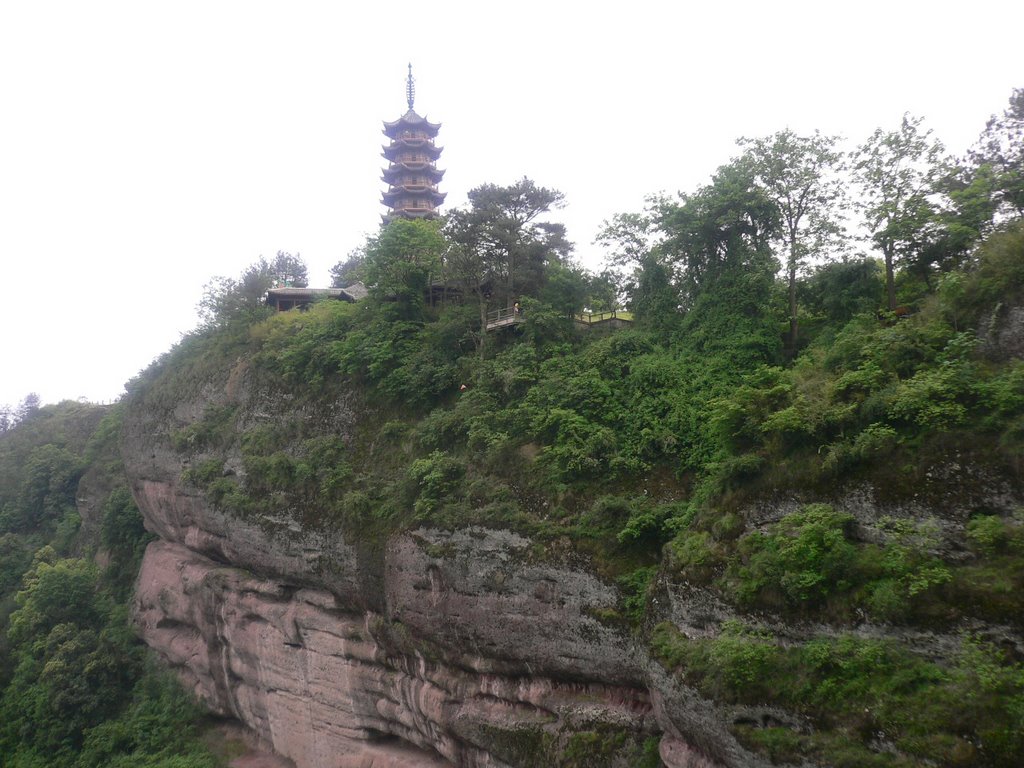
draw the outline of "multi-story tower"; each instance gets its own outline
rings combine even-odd
[[[429,218],[437,215],[437,209],[444,201],[445,193],[438,192],[437,186],[444,174],[435,164],[442,150],[433,143],[441,124],[431,123],[413,110],[415,93],[410,63],[407,86],[408,111],[396,121],[384,123],[384,132],[390,140],[390,144],[383,147],[383,155],[389,163],[381,178],[388,184],[388,190],[383,194],[382,203],[390,209],[383,216],[386,222],[396,217],[415,218]]]

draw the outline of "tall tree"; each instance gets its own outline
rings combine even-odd
[[[549,258],[559,259],[567,256],[571,248],[565,236],[564,225],[541,221],[540,216],[564,205],[564,196],[561,192],[537,186],[531,179],[523,178],[511,186],[503,187],[492,184],[485,184],[470,191],[468,195],[470,206],[469,210],[450,214],[452,235],[480,259],[494,287],[494,294],[508,302],[523,294],[536,291],[543,278],[543,268]]]
[[[487,312],[490,305],[495,302],[509,306],[523,295],[537,295],[544,282],[547,264],[566,262],[572,247],[566,237],[564,225],[543,221],[543,215],[564,205],[564,197],[561,192],[537,186],[532,180],[525,178],[508,187],[486,184],[469,191],[469,209],[450,211],[443,231],[449,242],[444,265],[445,273],[459,284],[464,294],[476,296],[480,312],[480,328],[476,339],[478,351],[483,352]]]
[[[858,204],[874,243],[882,253],[885,262],[887,303],[890,312],[896,309],[895,280],[894,275],[897,262],[909,261],[921,253],[926,243],[930,226],[936,221],[936,208],[930,198],[943,171],[942,165],[943,147],[940,141],[931,138],[931,130],[921,131],[922,118],[913,118],[909,113],[904,115],[899,129],[892,131],[876,130],[854,155],[854,175],[861,189],[861,198]]]
[[[408,317],[416,316],[422,308],[432,280],[440,275],[442,255],[446,248],[445,238],[441,233],[441,222],[436,220],[398,218],[392,221],[367,240],[363,269],[366,283],[372,295],[382,300],[395,300],[402,314]]]
[[[357,248],[350,252],[345,260],[337,262],[330,270],[333,288],[343,288],[363,279],[363,267],[365,260],[365,248]]]
[[[789,128],[770,136],[758,139],[740,139],[738,144],[746,150],[739,161],[748,167],[756,185],[777,206],[781,224],[777,237],[785,253],[783,260],[787,276],[790,330],[787,348],[791,354],[795,353],[798,337],[797,294],[797,276],[810,260],[819,260],[843,242],[844,230],[839,216],[844,207],[845,187],[839,173],[843,167],[843,153],[835,149],[839,137],[822,135],[816,131],[812,136],[799,136]]]
[[[616,283],[616,290],[626,299],[626,305],[635,315],[638,321],[655,329],[664,330],[677,319],[680,298],[675,265],[662,247],[666,234],[658,225],[664,212],[676,204],[663,195],[647,196],[645,208],[641,213],[618,213],[604,222],[594,242],[610,249],[606,260]]]
[[[275,278],[272,266],[262,255],[258,260],[249,266],[237,280],[221,276],[214,277],[204,287],[203,296],[198,305],[201,326],[206,329],[225,328],[236,323],[243,326],[266,316],[269,312],[265,300],[266,293],[272,286]]]
[[[751,365],[775,360],[780,343],[776,320],[771,313],[771,292],[779,266],[770,245],[778,235],[779,219],[777,206],[756,185],[748,167],[739,161],[718,168],[710,183],[691,195],[681,195],[681,202],[664,206],[655,219],[656,226],[663,231],[666,259],[674,262],[679,278],[679,300],[684,313],[678,324],[679,333],[691,350],[729,360],[731,366]]]
[[[619,213],[604,221],[594,243],[608,249],[606,260],[608,274],[613,281],[618,295],[634,313],[643,316],[651,306],[648,299],[652,297],[649,288],[657,286],[663,289],[658,291],[673,309],[678,305],[678,296],[669,297],[669,293],[675,290],[675,281],[672,277],[672,266],[664,262],[664,255],[660,245],[665,235],[654,226],[657,213],[670,201],[663,195],[650,195],[645,200],[645,209],[638,213]],[[647,279],[655,271],[661,276],[653,282]]]
[[[681,195],[681,203],[665,202],[655,214],[655,226],[665,234],[662,246],[667,258],[675,262],[680,269],[681,293],[684,308],[691,307],[701,293],[726,273],[751,269],[760,270],[773,263],[770,244],[777,236],[779,228],[778,208],[756,184],[749,168],[744,163],[734,162],[718,168],[710,183],[691,195]]]
[[[308,286],[308,272],[306,264],[298,253],[293,255],[284,251],[278,251],[276,257],[271,263],[271,270],[280,287],[293,287],[304,288]]]
[[[1000,201],[997,190],[998,181],[991,165],[985,163],[976,167],[964,164],[951,164],[936,182],[936,190],[941,194],[933,201],[937,204],[935,218],[922,240],[921,252],[909,266],[930,286],[932,274],[937,271],[945,272],[961,266],[979,240],[991,230]]]
[[[976,146],[969,154],[971,160],[976,167],[988,166],[992,173],[996,197],[1002,215],[1019,218],[1024,217],[1024,87],[1013,90],[1009,104],[1001,116],[992,115]]]

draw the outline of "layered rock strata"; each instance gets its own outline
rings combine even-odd
[[[347,605],[327,589],[297,586],[216,561],[179,543],[160,541],[149,546],[138,581],[135,618],[146,642],[160,651],[202,700],[219,714],[240,720],[298,766],[364,767],[529,765],[563,734],[596,727],[646,735],[660,733],[640,663],[628,641],[586,614],[615,603],[614,592],[588,574],[512,563],[509,558],[528,543],[512,534],[473,529],[450,535],[431,532],[399,537],[387,547],[385,577],[386,608],[383,613]],[[427,553],[443,537],[448,547],[465,548],[445,562]]]
[[[667,673],[614,617],[621,597],[567,547],[541,547],[513,532],[473,527],[458,531],[418,530],[375,541],[346,540],[339,532],[303,530],[293,515],[277,520],[245,521],[222,512],[182,476],[202,455],[175,450],[173,433],[199,420],[211,406],[237,408],[237,428],[314,421],[319,434],[351,435],[359,408],[341,401],[310,413],[257,385],[243,361],[218,385],[209,381],[165,411],[136,402],[127,417],[124,454],[132,489],[149,529],[161,538],[147,549],[137,584],[135,616],[141,635],[214,712],[237,720],[299,768],[407,768],[413,766],[554,766],[554,755],[602,753],[602,766],[632,768],[653,746],[667,768],[766,767],[770,763],[740,746],[731,729],[737,723],[805,725],[783,711],[712,703]],[[945,554],[952,558],[967,515],[974,509],[1008,510],[1021,503],[1014,490],[952,466],[961,486],[957,496],[913,497],[898,507],[877,505],[869,489],[853,491],[835,502],[869,532],[880,515],[928,519],[941,503]],[[687,637],[711,635],[736,612],[704,588],[660,581],[649,612],[650,621],[668,620]],[[741,511],[748,526],[766,526],[799,506],[799,499],[778,499]],[[950,638],[930,633],[910,639],[941,657],[955,645]],[[780,638],[830,634],[827,626],[773,626]],[[238,453],[227,450],[224,473],[245,474]]]

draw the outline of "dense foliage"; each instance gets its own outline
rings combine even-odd
[[[213,767],[218,764],[198,738],[199,710],[167,672],[157,668],[132,630],[125,606],[148,536],[126,486],[118,445],[122,409],[67,402],[35,409],[0,437],[0,668],[0,764],[6,768],[94,768],[114,766],[160,768]],[[98,518],[92,525],[84,525],[75,499],[87,471],[89,490],[105,500],[90,512]],[[92,556],[100,550],[106,567],[101,570]]]
[[[531,557],[581,556],[621,589],[620,605],[596,618],[637,634],[667,669],[716,702],[779,707],[793,718],[734,724],[738,739],[777,762],[815,759],[832,765],[1019,765],[1024,763],[1024,668],[1012,645],[992,641],[1024,629],[1024,511],[986,506],[978,489],[992,486],[1018,499],[1024,480],[1024,362],[997,334],[1024,301],[1024,224],[1020,221],[1020,91],[966,160],[947,159],[917,118],[906,116],[897,131],[879,131],[846,158],[831,138],[784,133],[740,143],[744,150],[698,189],[613,218],[599,240],[611,250],[607,272],[594,277],[574,263],[564,227],[547,219],[563,197],[526,179],[507,187],[484,185],[442,222],[394,220],[334,271],[336,281],[364,280],[371,295],[355,305],[325,300],[304,312],[272,314],[261,300],[275,272],[263,259],[235,280],[213,283],[202,304],[203,325],[130,386],[130,406],[171,427],[166,441],[183,459],[183,477],[219,508],[273,530],[340,528],[370,547],[401,528],[494,524],[531,534]],[[118,413],[84,415],[68,404],[18,417],[82,424],[74,439],[8,429],[0,459],[0,593],[4,594],[0,746],[10,765],[205,764],[194,741],[170,738],[195,720],[187,702],[148,666],[126,629],[123,602],[145,538],[137,513],[107,452]],[[665,620],[652,598],[666,584],[707,592],[740,616],[691,639]],[[239,381],[279,396],[282,414],[248,412],[233,398],[212,401],[200,419],[180,421],[176,405],[200,397],[209,381]],[[74,495],[84,471],[103,458],[110,476],[98,533],[83,538]],[[871,520],[842,507],[843,496],[868,488],[892,514]],[[843,224],[859,216],[879,257],[852,254]],[[582,312],[623,305],[631,312],[622,327],[577,323]],[[615,753],[618,734],[574,741],[580,757]],[[354,435],[334,430],[330,415],[347,407],[360,411]],[[861,187],[859,208],[843,208],[847,165]],[[489,313],[515,304],[517,323],[488,329]],[[100,546],[112,564],[101,573],[88,557]],[[650,745],[620,745],[656,764]],[[289,254],[279,254],[287,274],[304,274]]]
[[[785,134],[744,144],[745,152],[692,194],[651,200],[644,213],[616,216],[601,239],[615,251],[606,277],[595,280],[573,264],[560,227],[539,224],[561,196],[525,180],[507,189],[486,185],[443,225],[397,221],[373,238],[354,264],[371,289],[371,299],[353,305],[328,302],[187,342],[136,394],[147,403],[174,402],[194,370],[249,358],[264,381],[314,405],[359,394],[363,415],[355,438],[341,438],[301,422],[255,424],[231,406],[216,407],[172,436],[190,462],[185,476],[227,511],[272,526],[291,513],[306,527],[340,526],[365,540],[414,525],[500,524],[532,534],[542,556],[556,556],[567,539],[622,590],[620,608],[599,618],[641,633],[669,667],[715,700],[780,704],[814,726],[737,724],[740,740],[778,760],[818,759],[844,765],[1017,764],[1024,758],[1024,682],[1020,660],[974,635],[951,636],[959,655],[942,664],[895,640],[865,640],[850,631],[864,624],[945,631],[959,622],[1020,627],[1024,607],[1024,518],[977,506],[966,519],[941,517],[950,492],[966,498],[986,481],[1021,486],[1024,448],[1024,366],[989,336],[1024,296],[1024,233],[980,162],[954,166],[909,116],[898,132],[875,134],[852,160],[865,185],[899,165],[913,174],[861,199],[883,260],[849,256],[834,176],[845,168],[832,139]],[[652,626],[649,598],[659,577],[708,589],[743,615],[826,622],[834,630],[783,640],[759,622],[726,626],[703,640],[688,640],[667,625]],[[831,503],[862,483],[891,505],[924,495],[935,517],[896,516],[865,522]],[[610,278],[636,321],[612,332],[574,323],[575,312],[612,305]],[[815,499],[763,525],[751,518],[749,504],[790,494]],[[487,311],[520,302],[523,323],[487,332]],[[953,481],[956,466],[970,466],[979,476]],[[244,472],[225,470],[232,455],[240,456]],[[802,189],[815,206],[794,209]],[[970,695],[970,715],[954,709]]]

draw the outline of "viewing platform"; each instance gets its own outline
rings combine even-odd
[[[513,307],[509,308],[500,309],[489,312],[487,316],[486,331],[489,331],[519,323],[524,322],[524,318],[518,308]]]
[[[634,321],[632,312],[620,309],[607,311],[579,313],[572,316],[574,322],[588,329],[595,326],[614,327],[621,327]],[[487,316],[486,331],[490,331],[524,322],[525,320],[521,311],[514,307],[490,311]]]
[[[622,309],[617,309],[613,310],[600,312],[588,312],[573,315],[573,320],[578,324],[588,327],[600,325],[608,325],[614,327],[618,327],[634,321],[633,313]]]

